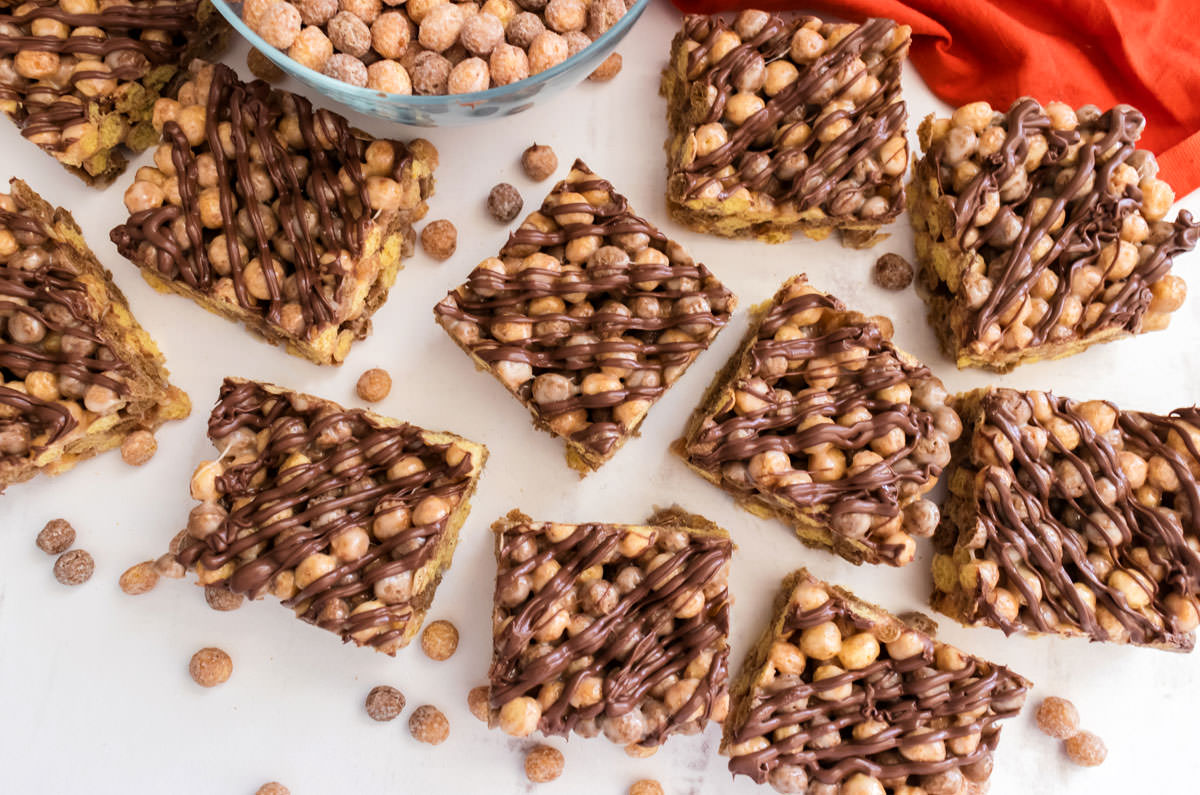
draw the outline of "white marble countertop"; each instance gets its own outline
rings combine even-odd
[[[561,443],[531,429],[525,409],[470,364],[431,319],[432,305],[504,241],[506,233],[483,209],[489,187],[502,179],[517,185],[531,211],[553,183],[531,184],[519,170],[518,155],[533,140],[554,145],[563,174],[577,155],[630,198],[633,207],[687,246],[738,294],[742,309],[767,298],[785,277],[801,271],[857,309],[894,318],[897,343],[928,363],[953,391],[994,383],[1112,400],[1125,407],[1168,411],[1200,396],[1200,369],[1192,364],[1200,337],[1200,298],[1192,296],[1166,331],[1095,348],[1068,360],[1021,367],[1009,376],[957,371],[938,349],[916,293],[891,294],[869,283],[869,265],[885,249],[912,257],[911,235],[903,218],[880,248],[864,253],[802,239],[778,246],[700,236],[669,222],[663,205],[665,114],[656,80],[678,19],[665,1],[651,6],[622,46],[624,70],[611,85],[588,84],[526,113],[476,128],[416,132],[362,119],[371,132],[429,136],[442,153],[429,219],[449,217],[459,228],[458,254],[441,265],[418,253],[402,271],[369,339],[358,344],[341,369],[319,368],[268,346],[184,299],[154,293],[108,241],[108,230],[125,218],[120,197],[134,170],[104,193],[87,189],[0,122],[0,177],[21,176],[49,200],[73,210],[98,258],[113,271],[139,319],[159,342],[175,381],[193,397],[193,416],[163,428],[152,464],[132,470],[113,452],[63,475],[14,486],[0,500],[0,790],[13,793],[251,793],[266,780],[280,780],[296,795],[354,792],[530,792],[522,771],[524,742],[487,729],[467,712],[466,692],[484,680],[490,652],[489,612],[494,570],[488,524],[512,507],[553,520],[639,521],[657,504],[679,502],[727,527],[738,545],[732,572],[734,667],[761,628],[780,577],[800,565],[896,612],[924,608],[930,588],[928,541],[906,569],[859,567],[802,546],[782,523],[753,518],[666,451],[712,376],[736,346],[747,323],[745,310],[650,414],[641,434],[599,472],[582,481],[563,464]],[[211,455],[203,429],[220,380],[227,373],[263,379],[358,406],[353,384],[364,368],[388,368],[395,385],[380,411],[428,427],[447,428],[488,445],[492,453],[454,561],[429,616],[453,620],[463,636],[457,654],[447,662],[430,662],[414,645],[393,658],[341,645],[332,635],[298,621],[269,599],[231,613],[214,613],[191,582],[164,580],[148,595],[126,596],[116,584],[125,567],[163,552],[192,505],[186,486],[195,463]],[[1190,656],[1048,638],[1005,637],[993,629],[963,629],[944,618],[940,637],[1011,667],[1035,682],[1029,705],[1052,693],[1071,698],[1111,751],[1103,768],[1078,770],[1034,726],[1030,709],[1004,727],[991,791],[999,795],[1176,791],[1195,747],[1192,709],[1200,700],[1200,661]],[[744,779],[733,783],[716,751],[718,731],[674,739],[654,757],[635,761],[604,740],[549,740],[566,754],[566,773],[538,793],[623,793],[636,778],[657,777],[669,793],[768,793]],[[69,519],[97,563],[93,579],[77,589],[60,586],[33,538],[48,518]],[[186,672],[190,654],[208,645],[223,647],[235,660],[232,679],[211,691],[195,686]],[[407,734],[407,712],[425,702],[442,708],[451,723],[450,740],[437,747],[421,746]],[[361,705],[369,688],[383,682],[401,688],[410,705],[401,719],[385,725],[370,721]],[[911,125],[939,106],[910,68],[904,78]],[[1200,254],[1178,260],[1177,273],[1196,274]],[[226,60],[243,64],[244,46]],[[1196,194],[1180,205],[1200,209]]]

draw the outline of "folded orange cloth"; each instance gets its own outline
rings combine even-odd
[[[950,0],[745,0],[672,0],[681,9],[695,14],[749,8],[772,10],[800,7],[828,12],[856,22],[867,17],[886,17],[911,26],[914,34],[909,58],[936,96],[955,106],[982,99],[1003,110],[1020,96],[1031,96],[1044,103],[1056,99],[1077,106],[1090,103],[1105,108],[1123,102],[1140,109],[1148,120],[1141,144],[1156,153],[1162,174],[1181,196],[1200,186],[1200,4],[1195,0]]]

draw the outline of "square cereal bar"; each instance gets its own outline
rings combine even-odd
[[[411,253],[414,239],[411,223],[426,213],[425,199],[432,193],[436,151],[427,141],[402,142],[372,138],[332,111],[314,108],[304,97],[272,89],[264,82],[242,83],[228,66],[197,63],[178,100],[162,99],[155,106],[154,125],[163,134],[151,167],[143,167],[124,196],[130,219],[110,233],[120,252],[140,267],[145,279],[158,290],[188,296],[208,310],[245,325],[274,344],[320,364],[341,364],[354,341],[369,334],[371,316],[384,302],[405,255]]]
[[[1193,648],[1200,588],[1200,518],[1194,508],[1200,500],[1200,410],[1192,406],[1166,416],[1122,410],[1103,400],[1079,402],[1045,393],[992,387],[960,395],[956,401],[967,429],[948,471],[949,496],[935,541],[933,608],[969,625],[985,625],[1011,632],[1048,633],[1185,651]]]
[[[585,473],[602,465],[637,431],[650,408],[708,346],[728,320],[737,300],[707,269],[630,208],[626,199],[577,160],[567,178],[557,184],[542,206],[512,234],[499,256],[486,259],[434,309],[437,320],[480,369],[488,370],[531,411],[535,426],[565,439],[568,465]]]
[[[197,571],[199,585],[224,585],[234,592],[258,599],[269,591],[304,620],[338,634],[342,639],[392,655],[416,635],[444,572],[448,567],[488,450],[451,433],[429,431],[363,410],[343,408],[333,402],[257,382],[226,378],[209,421],[208,435],[220,456],[197,466],[190,485],[192,497],[201,502],[191,512],[177,560]]]
[[[36,0],[20,3],[11,0],[0,4],[0,109],[14,121],[23,136],[56,158],[65,167],[91,185],[105,186],[126,169],[126,152],[141,153],[158,139],[150,121],[158,97],[172,95],[182,81],[181,72],[194,57],[214,57],[224,49],[229,27],[208,0],[120,0]]]
[[[826,23],[812,16],[745,10],[731,24],[721,16],[687,16],[673,43],[660,88],[668,103],[668,205],[674,218],[693,229],[730,237],[755,237],[772,243],[787,240],[797,230],[817,240],[837,229],[846,245],[865,248],[883,237],[878,229],[896,218],[904,206],[903,176],[907,168],[906,107],[901,95],[900,73],[909,46],[910,28],[885,19],[870,19],[861,25]]]
[[[1175,197],[1169,185],[1156,177],[1158,167],[1151,152],[1135,149],[1146,120],[1126,104],[1102,113],[1093,105],[1074,110],[1059,101],[1043,106],[1025,97],[1004,113],[994,112],[985,101],[959,107],[950,118],[926,117],[918,133],[924,154],[909,185],[922,292],[929,307],[929,318],[946,352],[960,367],[979,366],[1005,373],[1021,363],[1076,354],[1093,344],[1166,327],[1170,314],[1183,303],[1187,285],[1169,271],[1175,256],[1196,246],[1200,228],[1185,211],[1174,221],[1164,220]]]
[[[922,364],[892,344],[890,320],[849,311],[841,301],[814,288],[802,274],[786,281],[771,301],[756,307],[744,343],[714,380],[673,449],[700,475],[732,494],[743,507],[759,516],[775,516],[792,525],[804,544],[827,548],[853,562],[886,563],[899,566],[913,561],[916,537],[932,536],[939,520],[938,506],[921,496],[932,488],[951,455],[949,444],[962,432],[958,417],[945,403],[947,395],[940,381]]]
[[[494,612],[494,653],[490,673],[491,724],[514,736],[526,736],[537,730],[548,735],[605,736],[636,754],[654,750],[671,735],[701,732],[709,720],[721,722],[728,711],[727,674],[729,611],[728,572],[733,547],[726,532],[709,521],[676,508],[658,511],[642,525],[536,523],[516,510],[494,524],[498,568]]]
[[[0,492],[7,485],[29,479],[38,473],[59,474],[86,458],[119,445],[134,430],[154,430],[166,420],[186,418],[191,408],[186,394],[170,384],[159,349],[130,313],[127,301],[85,243],[79,228],[67,210],[52,207],[20,180],[13,179],[10,194],[0,194]]]
[[[986,793],[1001,728],[998,723],[1019,713],[1031,684],[1006,668],[972,656],[929,637],[937,625],[919,613],[906,622],[836,586],[822,582],[802,569],[786,577],[777,597],[771,622],[751,651],[732,687],[732,710],[725,727],[721,751],[730,757],[729,770],[772,785],[778,792],[817,795],[884,795],[888,792],[955,793]]]

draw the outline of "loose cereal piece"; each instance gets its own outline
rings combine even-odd
[[[185,569],[178,561],[173,553],[165,553],[154,561],[154,567],[157,574],[162,577],[166,577],[172,579],[179,579],[185,576]]]
[[[618,53],[611,53],[593,72],[589,74],[588,79],[595,82],[606,82],[612,79],[621,71],[623,63],[622,56]]]
[[[489,688],[486,684],[472,688],[468,694],[468,706],[472,715],[485,723],[489,721]]]
[[[36,537],[36,545],[44,552],[50,555],[58,555],[68,550],[76,539],[76,532],[72,525],[64,519],[57,518],[48,521]]]
[[[392,686],[380,685],[373,688],[369,693],[365,702],[366,711],[370,718],[376,721],[384,722],[393,720],[403,711],[406,701],[402,692]]]
[[[947,396],[941,382],[921,363],[893,345],[891,322],[881,317],[868,318],[812,286],[802,274],[786,281],[770,302],[757,307],[744,343],[714,380],[673,449],[701,476],[733,495],[740,505],[759,515],[774,515],[791,525],[804,544],[829,549],[855,563],[867,562],[903,566],[914,560],[917,538],[931,536],[938,526],[938,505],[922,496],[933,487],[950,457],[950,444],[962,431],[956,414],[944,404]]]
[[[213,312],[242,323],[271,342],[322,365],[342,362],[354,341],[368,335],[371,315],[384,301],[414,237],[410,224],[423,217],[432,187],[432,164],[400,141],[374,139],[352,128],[347,120],[326,109],[315,109],[304,97],[272,89],[260,82],[243,84],[227,66],[199,64],[179,95],[193,100],[177,112],[178,120],[156,118],[163,139],[152,167],[139,172],[142,194],[125,196],[129,219],[110,233],[120,252],[139,266],[146,280],[158,289],[186,295]],[[230,119],[254,120],[254,126],[215,153],[225,155],[219,168],[211,144]],[[177,161],[198,172],[196,190],[162,191],[157,184],[174,182]],[[353,58],[340,53],[324,59],[335,64]],[[341,186],[336,197],[320,187]],[[261,129],[270,144],[257,141]],[[315,126],[322,134],[304,135]]]
[[[895,291],[907,289],[913,280],[913,267],[908,261],[898,254],[892,253],[885,253],[877,259],[873,269],[872,276],[875,283],[882,288]]]
[[[392,381],[387,371],[379,368],[373,368],[364,372],[358,380],[356,387],[357,394],[363,400],[369,402],[378,402],[384,400],[390,392]]]
[[[224,612],[235,610],[241,607],[245,598],[243,594],[232,591],[227,585],[204,585],[206,603],[214,610]]]
[[[557,156],[552,148],[546,145],[539,145],[535,143],[529,147],[522,153],[521,162],[522,167],[528,177],[532,180],[539,182],[543,181],[549,177],[557,170],[558,164]]]
[[[586,737],[603,736],[647,756],[672,735],[698,733],[711,721],[722,722],[728,710],[727,677],[729,599],[728,575],[732,546],[725,530],[677,507],[657,512],[642,525],[536,523],[516,510],[494,524],[498,569],[494,601],[494,651],[490,673],[490,722],[512,736],[577,734]],[[554,666],[540,663],[545,655],[553,655]]]
[[[526,755],[524,762],[524,768],[527,778],[534,783],[546,783],[554,780],[561,776],[564,766],[564,758],[562,752],[548,745],[540,744],[530,749]]]
[[[883,237],[879,229],[894,220],[904,206],[903,180],[908,162],[905,104],[901,96],[900,73],[908,49],[910,28],[879,17],[854,26],[829,24],[810,16],[747,11],[738,16],[755,15],[754,34],[743,38],[736,30],[748,23],[717,16],[688,15],[672,44],[669,64],[663,73],[661,92],[667,99],[669,128],[667,200],[672,216],[692,229],[728,237],[755,237],[771,243],[786,240],[796,231],[819,240],[837,229],[845,245],[865,248]]]
[[[635,782],[630,786],[628,795],[664,795],[664,790],[661,784],[657,780],[651,779],[642,779]]]
[[[1146,121],[1140,112],[1124,104],[1101,113],[1093,105],[1074,110],[1062,103],[1041,104],[1028,97],[1017,100],[1006,113],[995,112],[983,101],[958,108],[949,119],[928,116],[918,130],[923,152],[910,187],[918,258],[930,320],[946,352],[962,367],[975,366],[1005,372],[1025,362],[1068,356],[1096,344],[1166,327],[1187,293],[1183,279],[1169,272],[1175,257],[1196,247],[1200,226],[1186,210],[1166,221],[1174,196],[1169,184],[1159,179],[1153,153],[1135,148]]]
[[[439,261],[444,261],[454,254],[457,244],[457,229],[450,220],[440,219],[428,223],[422,230],[420,236],[421,245],[426,254]]]
[[[583,472],[602,466],[637,430],[651,407],[709,345],[727,321],[737,300],[707,269],[630,208],[626,199],[577,160],[567,178],[557,184],[538,210],[513,232],[500,254],[481,263],[465,282],[435,307],[436,318],[454,340],[531,411],[535,426],[565,439],[569,465]]]
[[[1200,407],[1182,408],[1166,416],[1120,409],[1107,401],[1078,402],[1043,392],[990,388],[959,395],[955,403],[969,431],[946,476],[951,488],[935,543],[933,607],[963,623],[1044,634],[1081,635],[1093,640],[1144,645],[1167,650],[1191,650],[1199,620],[1197,579],[1200,575],[1200,514],[1178,509],[1197,492],[1200,463]]]
[[[415,638],[451,556],[487,453],[486,449],[451,433],[429,431],[363,410],[346,409],[330,401],[256,382],[227,378],[209,420],[209,439],[218,452],[216,460],[202,462],[191,478],[190,492],[198,502],[189,515],[188,534],[176,555],[180,563],[195,572],[201,585],[226,587],[236,594],[258,599],[270,592],[301,619],[335,633],[343,640],[391,655]]]
[[[154,455],[157,449],[157,444],[154,434],[146,430],[136,430],[129,434],[122,442],[120,449],[123,461],[132,466],[141,466],[148,462]]]
[[[122,448],[127,460],[140,458],[145,453],[143,433],[190,412],[187,396],[167,382],[167,373],[156,345],[131,315],[125,298],[87,246],[78,225],[66,210],[52,207],[20,180],[11,180],[11,194],[0,193],[0,298],[0,314],[10,315],[0,327],[0,467],[0,493],[8,485],[30,479],[40,472],[57,474],[98,453],[121,445],[132,435],[130,446]],[[22,304],[18,313],[5,310],[15,302]]]
[[[1035,714],[1037,726],[1044,733],[1053,738],[1063,740],[1073,736],[1079,731],[1079,714],[1074,704],[1069,700],[1057,697],[1048,697],[1041,702]]]
[[[192,657],[189,663],[189,672],[194,681],[203,687],[213,687],[227,681],[231,675],[233,666],[231,658],[226,652],[221,649],[213,647],[206,647],[196,652]]]
[[[159,576],[154,567],[154,561],[147,560],[134,565],[125,571],[119,579],[119,586],[124,593],[132,595],[137,595],[148,592],[156,586]]]
[[[345,53],[336,53],[327,60],[322,70],[324,75],[355,86],[365,87],[368,80],[368,73],[367,68],[359,58]]]
[[[273,83],[283,79],[285,75],[282,69],[256,48],[249,48],[246,61],[249,71],[257,78]]]
[[[437,620],[428,625],[423,632],[421,640],[422,649],[429,658],[436,661],[443,661],[449,659],[456,651],[459,638],[458,630],[452,623],[446,620]]]
[[[499,183],[490,190],[487,200],[487,208],[492,217],[502,223],[507,223],[513,220],[520,212],[523,206],[523,199],[515,187],[508,183]]]
[[[1093,767],[1098,766],[1104,762],[1107,756],[1107,748],[1102,739],[1094,733],[1087,731],[1081,731],[1065,740],[1064,746],[1069,759],[1076,765],[1086,767]]]
[[[772,620],[749,654],[732,688],[731,719],[726,722],[720,752],[730,757],[729,771],[769,784],[780,793],[827,792],[884,794],[884,783],[892,792],[963,793],[969,785],[982,785],[990,775],[1002,720],[1016,716],[1023,705],[1030,682],[1008,670],[937,641],[881,609],[800,570],[786,577],[776,599]]]
[[[268,782],[257,790],[256,795],[291,795],[289,788],[278,782]]]
[[[208,0],[123,0],[119,3],[68,2],[0,3],[0,49],[4,58],[0,109],[12,119],[24,136],[90,185],[103,188],[126,169],[126,153],[139,153],[155,142],[149,114],[159,96],[174,95],[176,76],[197,56],[215,57],[224,49],[230,28]]]
[[[94,561],[92,557],[86,550],[76,549],[63,553],[56,561],[53,568],[54,577],[62,584],[72,586],[83,584],[90,579],[94,571]]]
[[[447,739],[449,732],[449,722],[443,713],[435,707],[428,705],[419,706],[410,716],[409,723],[410,732],[417,741],[433,745],[438,745]]]

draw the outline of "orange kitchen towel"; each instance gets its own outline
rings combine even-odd
[[[1156,154],[1163,175],[1181,196],[1200,186],[1200,2],[1193,0],[839,0],[672,0],[679,8],[696,14],[750,8],[773,10],[792,8],[818,9],[856,22],[868,17],[885,17],[913,27],[910,59],[936,96],[955,106],[982,99],[1003,110],[1019,97],[1029,95],[1043,102],[1060,100],[1075,106],[1091,103],[1104,108],[1123,102],[1142,110],[1148,122],[1141,143]]]

